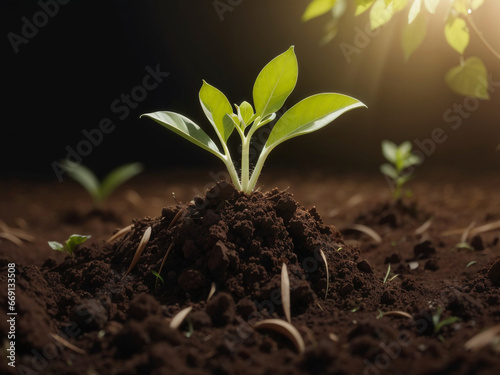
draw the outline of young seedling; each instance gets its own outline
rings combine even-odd
[[[443,308],[439,307],[437,311],[432,317],[432,319],[434,327],[434,333],[437,334],[440,341],[444,341],[444,337],[440,334],[439,333],[444,326],[450,325],[457,322],[462,320],[459,318],[454,316],[441,320],[441,316],[443,312]]]
[[[74,251],[77,245],[83,243],[89,239],[92,235],[84,235],[72,234],[64,244],[62,244],[56,241],[48,241],[49,246],[54,250],[68,253],[72,258],[74,255]]]
[[[385,284],[393,280],[397,277],[400,275],[396,274],[391,277],[389,277],[391,273],[391,266],[392,265],[388,264],[388,268],[385,276],[383,282]]]
[[[421,163],[422,159],[411,152],[412,147],[411,143],[407,141],[398,146],[392,142],[385,139],[382,143],[382,153],[389,163],[382,164],[380,168],[381,173],[390,179],[391,186],[394,186],[393,195],[394,199],[396,200],[400,199],[403,186],[412,178],[413,170],[409,169],[408,168]]]
[[[327,93],[317,94],[304,99],[285,112],[274,125],[265,143],[251,172],[250,158],[251,140],[256,131],[276,118],[276,114],[282,107],[296,85],[298,74],[298,65],[293,45],[288,50],[275,58],[264,67],[258,75],[253,88],[253,106],[245,100],[233,110],[229,101],[221,91],[204,81],[199,94],[201,106],[216,134],[220,145],[216,144],[200,127],[188,118],[178,113],[165,111],[143,114],[170,130],[216,156],[224,163],[235,187],[247,194],[251,193],[255,187],[264,164],[270,152],[280,144],[292,138],[319,130],[344,113],[352,109],[366,106],[355,98],[337,93]],[[241,152],[240,175],[237,171],[228,147],[228,141],[235,129],[241,140]]]
[[[143,171],[143,167],[141,163],[132,163],[123,165],[113,170],[103,178],[102,183],[93,172],[88,168],[80,164],[75,163],[66,159],[61,162],[62,168],[67,172],[69,176],[80,184],[90,195],[96,207],[100,206],[109,196],[113,191],[128,180],[137,175]]]
[[[158,286],[160,281],[164,286],[164,280],[162,276],[157,272],[155,271],[151,271],[151,272],[155,277],[155,290]]]

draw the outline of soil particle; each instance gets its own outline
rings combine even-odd
[[[414,248],[414,258],[418,260],[419,259],[426,259],[430,257],[435,254],[436,254],[436,250],[431,241],[427,240],[417,244]]]
[[[498,259],[490,268],[488,271],[488,276],[493,283],[498,286],[500,285],[500,259]]]

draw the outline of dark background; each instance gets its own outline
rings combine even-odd
[[[318,44],[328,15],[303,24],[300,18],[310,0],[243,0],[220,17],[215,9],[213,0],[73,0],[59,7],[58,11],[16,54],[7,36],[10,32],[21,34],[25,16],[29,21],[41,9],[38,1],[2,0],[0,13],[2,30],[2,82],[1,173],[5,176],[56,179],[50,163],[66,156],[66,146],[75,148],[84,137],[81,131],[97,128],[103,118],[110,118],[116,127],[82,162],[101,175],[124,162],[143,161],[149,170],[184,167],[193,168],[223,167],[217,159],[147,119],[139,120],[139,114],[160,110],[173,110],[191,118],[206,130],[210,131],[199,104],[198,93],[203,78],[224,92],[233,104],[251,99],[253,83],[262,66],[294,44],[299,64],[299,78],[296,89],[287,102],[288,107],[310,94],[331,91],[351,95],[366,103],[369,109],[357,109],[342,116],[320,132],[295,139],[275,150],[266,164],[270,166],[296,166],[303,169],[318,167],[331,172],[350,170],[376,173],[383,160],[380,151],[380,140],[389,139],[398,142],[429,138],[434,128],[442,128],[448,137],[422,165],[421,170],[436,168],[457,169],[466,173],[500,170],[500,152],[494,151],[500,140],[500,86],[491,96],[491,100],[479,102],[478,108],[454,131],[442,115],[455,105],[463,105],[465,98],[452,93],[443,81],[446,70],[459,63],[459,56],[445,42],[441,19],[432,24],[424,44],[406,63],[400,45],[400,37],[406,14],[399,14],[347,62],[339,46],[342,41],[353,46],[357,26],[363,30],[368,21],[366,14],[358,17],[355,23],[344,22],[337,38],[324,47]],[[170,75],[123,119],[111,109],[111,103],[141,84],[148,66],[155,67]],[[485,35],[499,51],[500,45],[498,26],[498,2],[488,1],[474,16]],[[465,57],[476,55],[482,58],[495,82],[500,82],[500,64],[473,34]]]

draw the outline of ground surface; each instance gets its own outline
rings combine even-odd
[[[247,374],[251,373],[412,374],[496,374],[500,365],[500,339],[488,337],[482,344],[468,341],[473,337],[500,324],[500,228],[483,232],[483,225],[500,221],[500,177],[437,173],[410,182],[414,196],[394,205],[383,176],[325,175],[312,172],[300,176],[290,172],[267,171],[261,180],[262,192],[246,198],[227,186],[217,185],[209,172],[193,172],[188,179],[180,172],[160,176],[143,174],[118,190],[102,209],[94,211],[85,191],[68,180],[63,184],[13,180],[3,181],[0,202],[0,283],[0,310],[7,316],[7,264],[16,263],[15,340],[17,373],[24,374]],[[291,322],[304,342],[304,353],[285,335],[270,329],[253,328],[257,322],[270,318],[286,319],[281,299],[281,268],[286,263],[290,282]],[[93,235],[72,260],[48,248],[47,240],[63,241],[72,233]],[[151,228],[150,240],[134,268],[125,276],[147,227]],[[192,309],[178,329],[169,326],[178,312],[191,305]],[[131,231],[115,241],[105,243],[114,232],[133,223]],[[9,348],[7,318],[0,321],[4,347]],[[161,273],[165,283],[156,285],[152,271],[158,271],[168,251]],[[16,374],[2,354],[0,372]],[[364,233],[368,227],[381,237]]]

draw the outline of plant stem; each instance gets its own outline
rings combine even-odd
[[[250,170],[249,161],[249,156],[250,140],[251,134],[250,134],[242,139],[242,151],[241,174],[241,182],[242,188],[245,193],[249,193],[253,189],[249,189],[249,173],[250,175],[249,168]]]
[[[496,58],[500,60],[500,53],[495,50],[484,37],[481,31],[478,29],[471,16],[470,15],[466,17],[466,20],[469,24],[474,32],[475,32],[482,42],[486,47]]]
[[[249,192],[251,192],[255,187],[257,181],[266,159],[272,149],[268,148],[264,146],[259,157],[252,174],[248,187]]]

